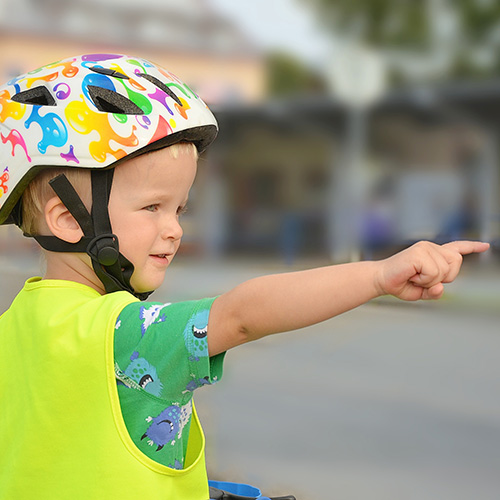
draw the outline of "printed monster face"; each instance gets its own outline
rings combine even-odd
[[[140,440],[148,438],[148,444],[153,445],[157,445],[157,451],[161,450],[165,444],[174,442],[180,429],[180,424],[181,410],[178,406],[172,405],[165,409],[156,417],[148,419],[151,423],[151,424]]]
[[[197,313],[191,322],[189,322],[184,332],[185,345],[188,351],[191,356],[190,361],[198,361],[201,356],[208,356],[207,330],[209,313],[208,309]]]
[[[156,368],[149,363],[145,358],[135,358],[126,369],[124,373],[139,385],[147,392],[155,396],[160,397],[163,387],[163,386],[158,377]]]

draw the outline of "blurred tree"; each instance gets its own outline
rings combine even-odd
[[[335,33],[341,34],[345,37],[360,39],[365,42],[379,46],[395,45],[402,46],[420,46],[428,41],[428,27],[426,21],[426,3],[409,0],[307,0],[318,9],[321,23],[326,26],[333,28]]]
[[[298,59],[287,53],[277,52],[273,52],[268,55],[266,60],[268,71],[268,95],[275,97],[282,97],[303,94],[323,93],[326,92],[326,84],[319,74],[305,65]]]
[[[500,2],[494,0],[299,0],[310,5],[316,10],[320,24],[337,40],[365,43],[384,52],[396,71],[411,78],[411,63],[425,77],[437,78],[450,77],[488,77],[500,73],[500,59],[498,55],[500,47]]]

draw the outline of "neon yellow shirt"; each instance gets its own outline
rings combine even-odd
[[[0,318],[1,351],[0,356],[0,500],[51,499],[162,499],[205,500],[209,497],[204,456],[204,436],[194,410],[183,470],[173,470],[150,459],[135,446],[127,431],[122,415],[116,385],[113,354],[113,335],[118,314],[136,299],[125,291],[101,296],[94,289],[72,282],[34,278],[28,281],[11,306]]]

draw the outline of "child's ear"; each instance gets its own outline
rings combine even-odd
[[[67,208],[56,195],[45,204],[45,219],[48,227],[52,234],[65,241],[72,243],[77,243],[84,235],[79,225]]]

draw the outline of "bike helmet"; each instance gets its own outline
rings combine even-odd
[[[186,85],[170,72],[144,59],[114,54],[90,54],[58,61],[13,79],[0,89],[0,224],[21,223],[20,199],[27,185],[42,168],[70,167],[90,169],[92,182],[92,213],[90,214],[65,176],[58,176],[49,183],[78,222],[85,236],[79,243],[71,244],[52,236],[34,236],[42,247],[52,251],[85,252],[90,255],[96,273],[103,283],[107,292],[126,289],[142,299],[150,294],[136,294],[129,283],[134,267],[119,251],[118,240],[112,232],[107,208],[114,167],[120,162],[135,156],[184,141],[193,142],[201,153],[217,136],[217,122],[205,103]]]

